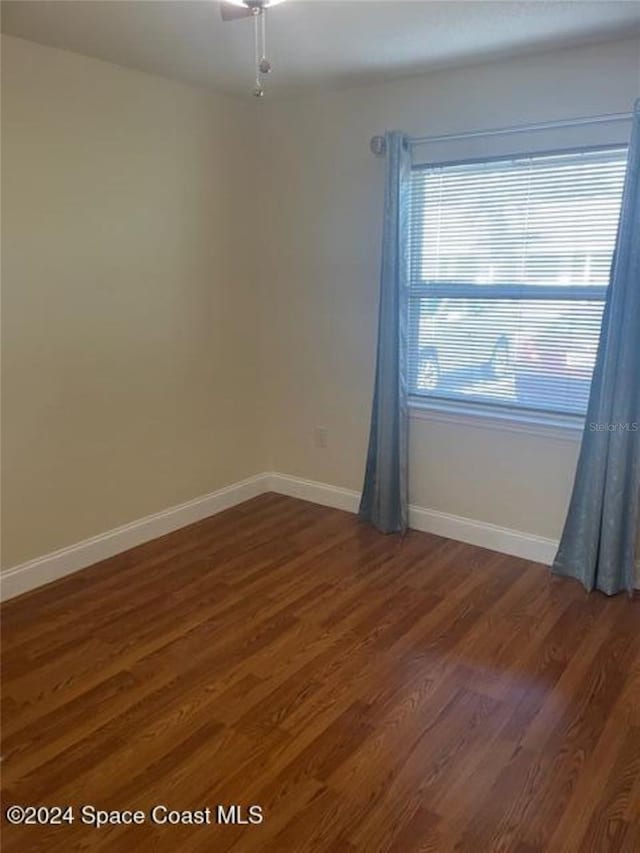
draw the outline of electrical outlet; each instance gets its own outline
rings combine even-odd
[[[323,449],[326,448],[328,444],[328,431],[326,427],[317,426],[314,430],[313,434],[315,447]]]

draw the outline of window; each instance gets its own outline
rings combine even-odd
[[[409,359],[410,395],[415,399],[496,407],[513,411],[577,416],[585,414],[616,237],[626,162],[626,148],[614,148],[446,165],[418,166],[412,170],[410,222],[410,318]]]

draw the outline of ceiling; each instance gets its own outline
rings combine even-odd
[[[268,21],[269,53],[276,72],[269,82],[269,97],[321,88],[335,88],[375,79],[407,75],[439,67],[462,64],[551,47],[594,42],[640,34],[640,3],[635,0],[568,0],[536,0],[532,2],[429,0],[290,0],[270,10]],[[250,19],[222,23],[217,0],[2,0],[2,31],[16,36],[232,94],[245,95],[252,89],[253,39]]]

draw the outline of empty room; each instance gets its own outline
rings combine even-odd
[[[1,838],[6,853],[163,851],[176,853],[640,853],[640,1],[613,0],[1,0],[2,305]]]

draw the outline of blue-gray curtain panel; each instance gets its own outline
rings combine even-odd
[[[609,287],[578,465],[567,518],[553,567],[555,573],[576,578],[589,590],[596,588],[607,594],[633,590],[640,511],[640,99],[635,105],[621,213]]]
[[[408,521],[408,450],[407,361],[408,290],[409,188],[411,161],[408,140],[404,134],[396,131],[386,133],[386,174],[380,286],[378,339],[375,382],[366,470],[359,515],[384,533],[405,532]]]

